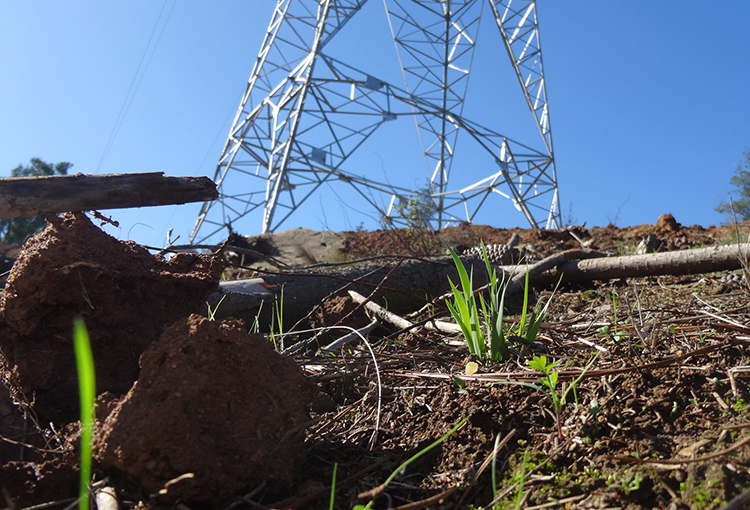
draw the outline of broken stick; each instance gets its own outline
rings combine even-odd
[[[554,284],[563,274],[563,282],[578,281],[604,280],[652,276],[698,274],[741,269],[750,254],[750,243],[739,244],[639,255],[599,258],[562,262],[553,270],[529,279],[535,284]]]
[[[54,176],[6,178],[0,179],[0,218],[6,218],[67,212],[180,204],[214,200],[218,198],[217,186],[207,177],[167,177],[161,172],[146,173],[90,175],[83,174]]]

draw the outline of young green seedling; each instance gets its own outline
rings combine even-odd
[[[482,309],[486,324],[487,336],[490,340],[490,359],[494,361],[500,361],[507,358],[509,353],[506,339],[503,330],[504,301],[508,282],[505,282],[505,276],[503,273],[502,290],[498,289],[498,283],[495,269],[491,267],[484,242],[482,240],[481,247],[490,286],[489,299],[489,307],[484,298],[480,296]]]
[[[562,408],[566,401],[568,393],[572,390],[574,391],[578,383],[594,363],[598,357],[598,351],[577,378],[573,380],[567,388],[560,394],[558,394],[557,387],[559,376],[559,372],[553,369],[560,364],[557,362],[548,363],[546,356],[536,356],[528,363],[529,367],[542,373],[542,377],[538,380],[543,386],[532,383],[513,381],[494,383],[497,384],[510,384],[524,386],[532,388],[546,395],[551,403],[555,417],[559,440],[563,439],[561,419],[561,414]]]
[[[337,469],[338,463],[334,463],[334,467],[333,471],[331,489],[329,504],[329,510],[334,510],[334,499],[335,495],[336,481]]]
[[[83,318],[76,318],[74,322],[74,347],[78,376],[81,417],[80,468],[79,510],[89,510],[89,486],[91,478],[92,454],[92,445],[94,418],[94,405],[96,393],[94,362],[88,333]]]
[[[522,337],[531,342],[535,341],[539,331],[547,315],[550,304],[555,293],[559,287],[562,281],[562,275],[549,298],[543,303],[542,299],[538,300],[530,315],[527,313],[529,297],[529,272],[527,267],[525,276],[524,299],[521,318],[518,325],[515,335]]]
[[[226,297],[226,294],[221,297],[215,308],[211,307],[210,303],[206,302],[207,308],[207,313],[209,321],[215,321],[215,315],[222,303]]]
[[[452,315],[458,324],[466,340],[470,352],[480,360],[500,361],[508,356],[508,348],[502,328],[504,297],[506,286],[501,282],[502,290],[499,289],[495,270],[491,267],[484,243],[482,243],[483,256],[490,283],[490,291],[489,302],[480,296],[478,305],[473,286],[473,274],[469,275],[454,250],[446,244],[459,274],[459,278],[461,286],[461,291],[449,280],[454,299],[452,303],[445,301]],[[479,313],[480,306],[485,322],[486,332],[481,328]],[[489,356],[487,352],[486,338],[490,341],[490,346]]]

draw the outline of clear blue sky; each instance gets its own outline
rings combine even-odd
[[[619,226],[654,223],[660,214],[671,212],[680,223],[710,225],[725,221],[713,208],[730,192],[729,180],[750,144],[750,29],[750,1],[732,0],[718,4],[678,0],[614,2],[538,0],[538,8],[563,219],[594,226],[616,220]],[[0,176],[35,156],[49,162],[70,161],[75,172],[108,173],[162,171],[171,176],[212,174],[273,9],[273,0],[229,0],[223,3],[131,0],[127,2],[70,2],[1,2],[0,14]],[[473,73],[468,95],[477,90],[479,98],[466,112],[490,110],[501,100],[494,90],[512,90],[498,95],[518,101],[522,108],[501,110],[519,117],[500,119],[492,128],[522,142],[527,130],[513,127],[529,120],[503,47],[488,42],[482,58],[499,66],[496,74]],[[106,211],[121,223],[120,229],[106,228],[115,237],[161,246],[170,227],[186,241],[200,206],[191,205]],[[281,228],[352,229],[362,222],[370,230],[378,225],[351,209],[319,199]],[[364,71],[384,63],[366,53],[344,44],[342,60]],[[359,15],[387,31],[381,0],[372,0]],[[498,227],[528,226],[520,214],[495,218],[490,213],[481,221]],[[245,235],[259,233],[259,220],[234,226]],[[385,155],[389,148],[369,149],[374,156]],[[381,55],[393,52],[391,42]]]

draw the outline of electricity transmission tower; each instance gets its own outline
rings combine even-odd
[[[345,186],[356,192],[358,210],[371,209],[383,223],[404,225],[406,206],[420,204],[436,229],[458,221],[472,222],[480,208],[507,198],[534,228],[560,228],[561,219],[535,0],[387,0],[383,1],[403,80],[399,85],[339,60],[325,52],[335,38],[347,37],[345,25],[360,12],[367,0],[278,0],[214,175],[220,194],[219,200],[204,203],[189,240],[200,243],[252,213],[262,211],[262,232],[273,231],[323,185]],[[483,12],[499,30],[496,53],[507,53],[521,89],[518,100],[525,99],[540,136],[533,149],[463,116],[467,87]],[[410,169],[396,169],[381,182],[359,165],[352,165],[352,155],[375,133],[402,123],[405,116],[415,123],[426,167],[423,189],[415,190],[393,180]],[[453,162],[459,133],[466,150],[487,159],[481,179]],[[395,152],[402,150],[399,145],[388,148]],[[458,179],[460,187],[448,187]]]

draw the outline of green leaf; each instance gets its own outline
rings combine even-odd
[[[461,389],[464,389],[466,386],[466,382],[462,379],[459,377],[455,375],[451,377],[452,381]]]
[[[547,360],[545,354],[540,356],[535,356],[528,364],[529,367],[545,374],[547,374]]]

